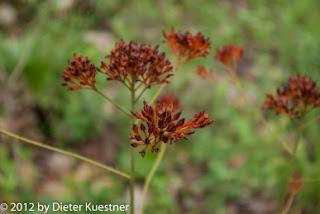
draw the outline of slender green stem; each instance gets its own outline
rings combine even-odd
[[[132,114],[126,109],[120,105],[116,103],[110,98],[100,91],[101,90],[96,89],[92,89],[96,92],[110,102],[119,110],[131,117],[132,117]]]
[[[147,193],[152,179],[156,171],[160,164],[166,149],[166,146],[163,142],[161,145],[160,152],[159,152],[155,161],[150,171],[149,172],[144,184],[143,191],[141,206],[141,212],[143,213],[144,206],[146,198]],[[173,74],[175,74],[177,70],[181,63],[186,62],[179,57],[180,56],[175,56],[173,60]],[[153,104],[165,88],[166,84],[162,84],[160,87],[151,99],[149,103],[150,105]]]
[[[302,123],[299,126],[298,131],[298,135],[295,143],[293,149],[293,157],[296,157],[297,156],[297,152],[301,141],[302,141],[302,137],[303,133],[302,133],[304,128],[304,124],[303,120],[299,121]]]
[[[297,155],[297,153],[300,143],[302,140],[303,131],[304,125],[303,118],[300,122],[298,129],[298,133],[296,141],[295,141],[293,149],[291,155],[292,153],[292,161],[294,161],[296,159]],[[281,213],[284,214],[285,214],[289,213],[290,209],[291,208],[296,194],[290,193],[290,194]],[[292,169],[292,174],[294,174],[294,167],[297,165],[293,163],[291,163]]]
[[[186,62],[180,58],[178,57],[180,56],[175,56],[173,60],[173,66],[172,73],[175,74],[178,68],[181,64],[181,63]],[[153,104],[162,92],[164,89],[166,85],[167,84],[162,84],[151,99],[149,104]]]
[[[237,75],[235,70],[233,68],[227,67],[226,68],[226,69],[228,72],[230,76],[232,81],[237,85],[239,86],[241,90],[243,89],[239,79]]]
[[[55,152],[74,158],[85,162],[103,169],[111,172],[127,179],[131,179],[129,175],[104,164],[93,160],[78,154],[51,146],[37,141],[22,137],[11,132],[7,131],[3,129],[0,129],[0,133],[4,135],[8,136],[21,141],[38,147]]]
[[[136,97],[135,102],[137,102],[141,97],[144,93],[149,87],[144,87],[146,88],[143,88],[139,95]]]
[[[144,186],[142,196],[141,209],[143,214],[143,212],[144,206],[147,194],[150,184],[151,181],[161,162],[165,153],[166,149],[166,145],[165,143],[161,143],[161,147],[159,152],[153,165],[147,176]]]
[[[284,207],[282,211],[281,210],[281,214],[288,214],[293,203],[295,196],[295,194],[290,194],[287,201],[286,202]]]
[[[140,87],[141,87],[145,84],[141,83],[139,85],[135,87],[135,91],[138,91],[136,90],[140,89]]]
[[[134,194],[135,186],[135,157],[134,148],[132,147],[130,152],[131,154],[131,169],[130,178],[131,176],[130,183],[130,213],[133,214],[134,214],[135,206],[135,192]],[[131,111],[134,112],[135,110],[136,99],[135,94],[135,87],[134,80],[133,83],[131,85],[131,90],[130,88],[131,96]],[[134,117],[133,120],[132,122],[134,122]]]
[[[292,154],[294,158],[295,157],[296,157],[298,149],[299,146],[301,141],[301,137],[299,137],[295,143],[294,146]]]
[[[285,150],[288,154],[293,155],[293,152],[289,146],[285,141],[281,140],[280,139],[280,143],[281,145],[283,150]]]
[[[162,84],[158,90],[156,92],[150,101],[149,105],[150,103],[150,105],[153,104],[162,92],[164,89],[166,85],[164,84]]]
[[[123,83],[125,87],[129,89],[130,90],[131,90],[130,85],[131,84],[126,81],[123,82]]]

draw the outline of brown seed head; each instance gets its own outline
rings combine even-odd
[[[291,76],[289,80],[288,84],[283,87],[278,89],[275,95],[268,94],[263,104],[264,109],[273,110],[278,114],[287,114],[292,118],[301,116],[305,113],[312,109],[320,107],[320,91],[316,88],[316,84],[310,77],[306,76]]]
[[[194,133],[195,129],[201,128],[209,125],[213,123],[213,120],[209,119],[208,114],[201,112],[195,115],[189,120],[183,119],[185,118],[180,118],[182,112],[177,112],[174,108],[173,103],[165,102],[158,101],[153,107],[144,102],[144,107],[142,111],[133,113],[134,117],[141,121],[140,127],[135,124],[132,126],[133,134],[129,136],[131,142],[131,146],[135,147],[142,146],[143,148],[140,152],[141,155],[144,155],[147,149],[150,147],[152,152],[157,152],[159,149],[159,145],[161,142],[166,143],[172,143],[177,141],[181,139],[186,139],[190,135]]]
[[[211,43],[209,39],[205,37],[204,36],[201,32],[199,32],[193,35],[192,33],[188,32],[176,32],[174,28],[169,32],[164,32],[163,35],[170,48],[171,48],[174,54],[179,54],[179,57],[187,61],[198,57],[206,57],[209,53],[211,45]]]
[[[172,67],[169,62],[166,58],[164,53],[160,53],[157,46],[154,47],[149,45],[144,44],[140,44],[132,42],[127,43],[127,42],[122,41],[117,43],[115,47],[105,61],[101,61],[101,70],[108,76],[108,80],[116,80],[130,85],[131,84],[137,82],[143,83],[146,87],[150,87],[151,85],[158,84],[169,83],[169,77],[172,76]]]
[[[215,57],[215,59],[216,59],[222,63],[227,67],[231,68],[232,69],[236,69],[237,66],[239,62],[243,56],[243,48],[237,45],[231,44],[217,50]]]
[[[63,75],[64,81],[63,85],[67,87],[70,90],[77,90],[83,88],[84,86],[88,86],[91,88],[95,88],[96,78],[95,80],[96,72],[96,68],[90,61],[88,57],[78,55],[74,55],[74,56],[72,60],[68,62],[68,67],[64,70],[64,74]]]

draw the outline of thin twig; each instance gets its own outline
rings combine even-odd
[[[106,170],[118,175],[127,179],[131,179],[129,175],[125,173],[115,169],[114,168],[99,162],[95,161],[91,159],[78,154],[51,146],[40,142],[23,137],[22,137],[11,132],[7,131],[3,129],[0,129],[0,133],[2,133],[2,134],[13,138],[32,145],[45,149],[59,153],[77,159],[81,160],[90,164]]]
[[[289,196],[288,200],[287,200],[283,210],[282,210],[281,214],[288,214],[293,203],[295,196],[296,195],[291,193]]]

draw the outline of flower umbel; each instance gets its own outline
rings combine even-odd
[[[217,50],[215,57],[216,59],[225,65],[225,66],[234,70],[237,68],[238,64],[241,59],[243,55],[243,48],[237,45],[231,44]]]
[[[163,35],[170,48],[171,48],[174,54],[179,54],[179,58],[187,61],[198,57],[206,57],[209,53],[211,45],[211,43],[209,39],[205,37],[204,36],[201,32],[199,32],[193,35],[191,32],[186,32],[182,33],[180,32],[176,32],[175,29],[172,29],[171,32],[164,32]]]
[[[141,113],[137,112],[133,113],[134,117],[141,121],[140,126],[133,124],[132,128],[133,134],[129,136],[131,142],[131,146],[136,147],[141,146],[144,148],[139,152],[143,157],[148,148],[151,147],[151,152],[159,152],[159,143],[172,143],[177,141],[181,139],[186,139],[190,135],[194,133],[195,129],[202,128],[211,124],[215,121],[209,119],[208,114],[201,112],[195,115],[189,120],[180,117],[181,113],[174,110],[173,103],[165,102],[158,101],[155,106],[150,106],[144,101],[144,107]]]
[[[283,87],[278,89],[276,95],[268,94],[263,104],[264,109],[273,110],[278,114],[287,114],[292,118],[301,116],[306,113],[310,110],[315,108],[320,107],[320,91],[316,88],[316,84],[310,77],[306,76],[291,76],[289,80],[288,84]]]
[[[68,62],[68,67],[64,70],[64,74],[63,75],[64,81],[63,85],[67,87],[70,90],[77,90],[82,88],[85,86],[95,89],[96,77],[95,79],[96,73],[96,67],[90,61],[88,57],[84,56],[77,55],[75,54],[72,60]]]
[[[169,78],[172,74],[172,67],[169,62],[166,58],[164,53],[159,53],[158,46],[154,46],[149,45],[136,43],[132,42],[127,43],[127,42],[122,41],[117,43],[115,47],[111,52],[106,61],[101,61],[101,71],[105,73],[108,77],[108,80],[116,80],[128,85],[134,84],[136,82],[140,82],[146,86],[144,87],[150,87],[151,85],[158,84],[169,83]]]

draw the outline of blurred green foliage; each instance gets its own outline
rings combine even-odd
[[[160,48],[171,55],[162,38],[162,31],[171,29],[201,31],[212,40],[212,53],[224,44],[233,43],[241,44],[246,50],[244,74],[241,79],[241,89],[224,81],[209,83],[196,76],[193,71],[199,63],[224,75],[225,73],[213,59],[213,53],[207,59],[198,59],[183,66],[168,87],[167,91],[172,91],[180,97],[187,115],[205,108],[218,121],[214,126],[202,130],[189,140],[175,145],[170,145],[164,161],[152,184],[150,202],[146,213],[176,213],[179,209],[178,203],[185,204],[185,208],[189,213],[209,212],[226,213],[228,202],[256,198],[261,198],[275,202],[275,206],[281,204],[285,193],[290,172],[287,161],[281,152],[280,139],[290,140],[294,129],[285,118],[267,117],[269,131],[262,130],[261,117],[265,117],[260,108],[266,93],[271,92],[291,74],[307,74],[320,81],[320,53],[320,12],[320,2],[316,0],[268,1],[264,0],[232,1],[189,0],[183,1],[172,0],[164,1],[133,0],[111,1],[87,1],[64,13],[58,10],[59,1],[54,1],[53,5],[34,0],[29,2],[24,12],[31,21],[18,39],[10,37],[4,27],[0,33],[0,63],[9,74],[23,57],[27,57],[23,71],[21,81],[26,83],[32,95],[33,103],[45,112],[49,125],[43,132],[46,137],[60,143],[59,146],[76,148],[80,145],[102,134],[108,124],[116,127],[121,143],[121,150],[116,157],[117,167],[129,171],[129,161],[127,137],[129,121],[120,114],[106,113],[103,99],[90,92],[68,92],[61,85],[63,71],[69,58],[75,53],[87,55],[97,63],[108,53],[99,51],[94,45],[85,40],[84,34],[91,30],[101,30],[111,32],[117,39],[132,40],[160,44]],[[123,202],[124,183],[120,182],[98,192],[93,192],[90,183],[77,183],[76,178],[66,178],[66,185],[73,194],[66,200],[104,202],[105,200]],[[304,141],[310,146],[312,161],[309,154],[302,153],[297,163],[306,178],[320,179],[320,168],[319,122],[314,121],[305,128]],[[8,151],[3,144],[0,149],[1,171],[0,187],[6,197],[10,198],[14,196],[15,179],[13,179],[15,168],[9,157]],[[319,209],[320,187],[319,180],[305,185],[298,197],[298,202],[307,214]],[[137,179],[142,181],[155,158],[155,154],[149,154],[143,159],[137,155]],[[235,107],[229,97],[236,96],[240,97],[249,94],[253,97],[245,107]],[[115,89],[117,102],[127,105],[128,101],[126,91],[120,87]],[[185,183],[185,175],[198,168],[203,168],[200,174],[189,183]],[[229,167],[229,161],[238,156],[245,159],[243,165],[238,168]],[[198,197],[204,197],[201,206],[194,203]],[[99,84],[105,88],[105,79],[99,79]],[[307,118],[311,120],[320,112],[315,112]],[[25,200],[35,200],[27,192]],[[109,43],[104,50],[110,50],[114,44]],[[151,97],[153,91],[148,91],[146,98]]]
[[[1,167],[1,171],[0,178],[1,176],[0,183],[0,184],[3,196],[4,197],[8,198],[8,200],[12,200],[14,198],[15,190],[17,185],[17,181],[15,177],[16,173],[16,167],[12,161],[10,160],[9,153],[8,149],[3,145],[1,145],[0,158],[1,163],[3,163]]]

